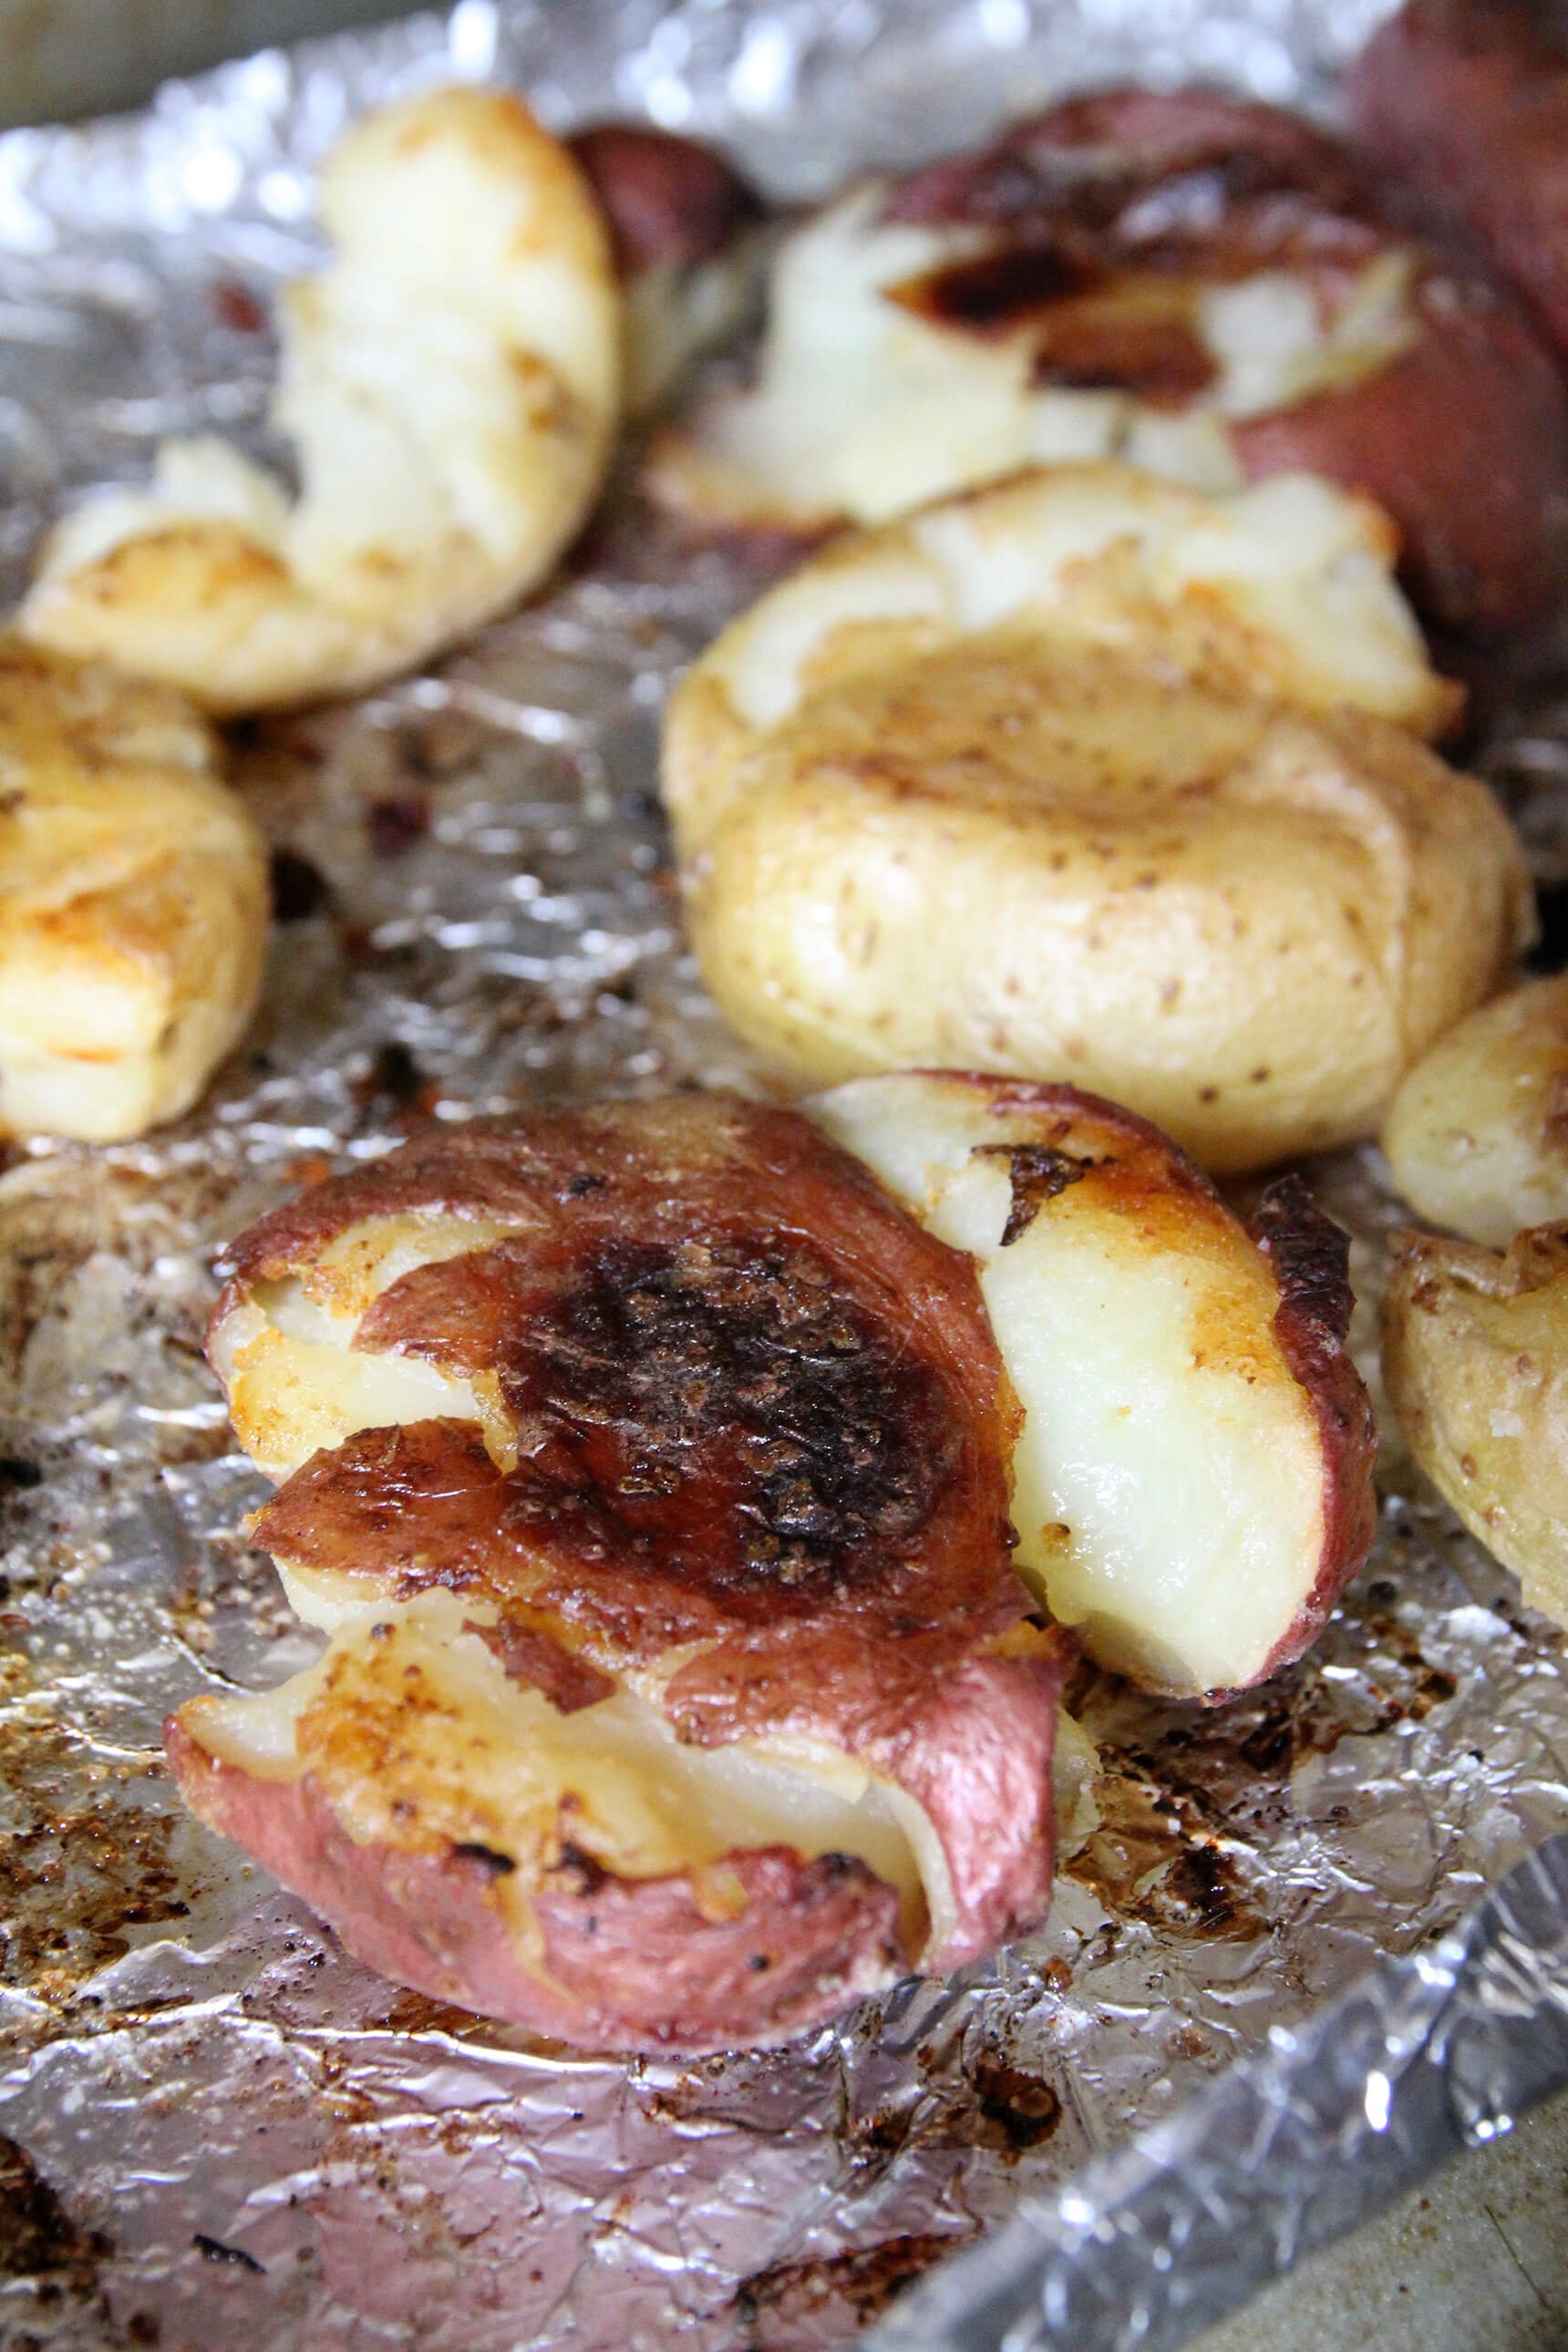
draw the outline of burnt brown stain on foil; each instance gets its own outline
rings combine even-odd
[[[84,1778],[77,1744],[55,1726],[15,1723],[0,1727],[0,1782],[13,1790],[13,1824],[0,1843],[0,1980],[57,2000],[68,1998],[82,1980],[131,1948],[128,1929],[179,1919],[189,1912],[170,1845],[184,1817],[127,1803],[124,1782],[141,1778],[162,1782],[162,1773],[141,1773],[133,1767],[91,1766]]]
[[[37,2280],[40,2303],[57,2299],[62,2292],[82,2296],[95,2293],[99,2266],[114,2253],[113,2242],[101,2231],[86,2229],[71,2220],[55,2191],[26,2149],[9,2138],[0,2135],[0,2275]]]
[[[748,2352],[794,2340],[788,2330],[832,2304],[843,2304],[855,2323],[865,2324],[885,2312],[899,2292],[934,2263],[955,2251],[977,2232],[973,2230],[944,2235],[926,2232],[895,2235],[870,2246],[824,2256],[780,2262],[754,2273],[737,2289],[731,2307],[745,2328]]]

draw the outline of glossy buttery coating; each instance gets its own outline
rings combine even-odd
[[[206,722],[181,695],[0,637],[0,1133],[60,1133],[96,1141],[130,1138],[187,1109],[247,1025],[260,984],[268,923],[267,855],[244,803],[222,781],[220,747]]]
[[[591,2047],[700,2049],[788,2036],[910,1968],[952,1966],[1041,1917],[1051,1873],[1050,1765],[1058,1668],[1008,1561],[1005,1382],[968,1261],[921,1231],[863,1169],[795,1115],[695,1096],[447,1130],[297,1199],[239,1242],[211,1337],[241,1441],[285,1482],[256,1526],[303,1612],[335,1631],[324,1664],[261,1702],[193,1701],[170,1728],[170,1755],[189,1801],[314,1903],[362,1957],[423,1988]],[[355,1376],[413,1386],[355,1391]]]
[[[303,488],[298,500],[226,443],[209,439],[163,444],[150,490],[100,492],[66,518],[47,544],[21,624],[35,639],[176,684],[215,712],[244,711],[361,689],[435,652],[514,603],[547,575],[586,515],[606,467],[618,408],[621,320],[606,226],[576,164],[514,97],[455,87],[389,105],[356,123],[323,165],[319,208],[334,256],[320,276],[289,288],[283,302],[281,375],[271,422],[294,446]]]
[[[792,234],[774,261],[770,326],[754,390],[710,399],[658,455],[653,478],[671,499],[717,519],[816,530],[843,517],[869,521],[1031,462],[1117,455],[1209,490],[1303,467],[1377,499],[1399,528],[1405,579],[1425,611],[1451,626],[1490,633],[1531,619],[1568,577],[1568,398],[1531,323],[1469,259],[1391,225],[1360,162],[1342,143],[1283,110],[1203,91],[1157,93],[1131,87],[1074,99],[1012,127],[989,147],[889,183],[864,184]]]
[[[1394,171],[1476,235],[1504,277],[1524,290],[1559,353],[1568,356],[1568,43],[1561,13],[1537,0],[1413,0],[1376,33],[1349,77],[1347,94],[1352,125],[1381,169]]]
[[[1211,499],[1115,465],[1051,469],[835,542],[723,632],[677,690],[667,724],[663,779],[682,862],[689,929],[707,981],[733,1026],[796,1081],[821,1084],[880,1067],[949,1066],[1088,1085],[1156,1119],[1207,1167],[1239,1171],[1366,1133],[1426,1044],[1506,979],[1530,916],[1522,857],[1494,800],[1415,740],[1450,708],[1387,572],[1387,547],[1369,509],[1305,476]]]
[[[609,122],[585,126],[566,142],[591,184],[609,224],[626,307],[626,398],[629,415],[640,416],[666,402],[700,355],[737,331],[754,300],[762,270],[762,201],[723,155],[699,141],[644,125]]]
[[[1018,1569],[1097,1659],[1160,1691],[1214,1699],[1259,1679],[1303,1653],[1366,1554],[1375,1525],[1373,1414],[1344,1342],[1352,1307],[1346,1236],[1318,1211],[1299,1177],[1268,1187],[1250,1230],[1228,1211],[1206,1179],[1155,1127],[1077,1088],[936,1072],[855,1080],[811,1101],[812,1116],[869,1164],[937,1236],[973,1255],[987,1310],[1023,1416],[1012,1451]]]
[[[1568,973],[1528,982],[1476,1011],[1440,1039],[1405,1077],[1390,1108],[1381,1139],[1395,1181],[1409,1203],[1423,1217],[1491,1247],[1505,1247],[1521,1230],[1568,1218]]]
[[[1415,1460],[1481,1543],[1521,1577],[1526,1601],[1568,1625],[1568,1228],[1558,1223],[1520,1233],[1501,1255],[1470,1243],[1411,1233],[1402,1237],[1384,1307],[1383,1363],[1388,1392]]]

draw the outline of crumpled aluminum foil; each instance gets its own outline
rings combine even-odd
[[[1022,2345],[1173,2342],[1373,2195],[1379,2147],[1435,2157],[1456,2128],[1484,2129],[1563,2067],[1510,2075],[1510,2040],[1468,2108],[1460,2058],[1489,2014],[1458,1951],[1507,1953],[1516,2009],[1534,2028],[1564,1995],[1563,1858],[1544,1858],[1502,1927],[1464,1926],[1489,1886],[1568,1821],[1568,1694],[1561,1640],[1388,1449],[1377,1553],[1311,1660],[1222,1711],[1152,1704],[1089,1677],[1075,1702],[1101,1748],[1100,1826],[1066,1865],[1047,1931],[948,1982],[908,1985],[793,2050],[685,2065],[585,2060],[386,1985],[180,1808],[161,1769],[160,1718],[193,1691],[273,1684],[310,1647],[240,1529],[260,1496],[198,1354],[216,1246],[309,1174],[392,1146],[413,1119],[690,1081],[754,1083],[683,957],[653,782],[658,715],[671,676],[755,585],[734,562],[680,551],[623,494],[555,591],[440,668],[361,704],[243,730],[236,767],[279,847],[279,921],[262,1023],[197,1116],[134,1147],[30,1149],[0,1175],[0,2344],[68,2352],[155,2345],[169,2352],[509,2352],[514,2347],[808,2352],[844,2341],[938,2257],[1023,2213],[975,2258],[991,2290],[1021,2295]],[[1317,106],[1384,0],[462,0],[450,14],[252,60],[166,92],[142,118],[0,140],[0,569],[18,587],[38,524],[76,484],[141,471],[156,435],[206,426],[258,436],[270,354],[258,299],[310,257],[310,168],[350,114],[393,89],[457,72],[516,80],[556,120],[626,110],[727,136],[781,193],[816,188],[872,154],[928,152],[1075,81],[1195,71]],[[1512,712],[1487,755],[1551,880],[1568,871],[1568,709],[1540,698]],[[1356,1234],[1356,1278],[1370,1301],[1395,1207],[1370,1151],[1321,1164],[1315,1181]],[[974,2265],[921,2291],[898,2344],[955,2342]],[[1242,2118],[1269,2156],[1238,2191]]]

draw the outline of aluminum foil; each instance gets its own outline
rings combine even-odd
[[[1458,2080],[1482,1895],[1568,1819],[1568,1693],[1561,1640],[1388,1448],[1377,1552],[1310,1661],[1220,1712],[1148,1703],[1089,1675],[1074,1699],[1102,1755],[1099,1828],[1067,1864],[1047,1931],[948,1982],[908,1985],[791,2051],[686,2065],[586,2060],[391,1987],[348,1959],[308,1913],[183,1813],[161,1769],[160,1717],[194,1691],[274,1684],[310,1649],[241,1527],[259,1496],[198,1352],[216,1244],[310,1174],[389,1149],[416,1119],[698,1081],[754,1084],[684,958],[654,786],[657,722],[670,677],[755,585],[734,563],[679,549],[623,491],[553,593],[439,668],[363,703],[242,731],[236,771],[278,846],[279,924],[262,1021],[199,1115],[134,1147],[30,1149],[0,1175],[0,2344],[54,2351],[486,2352],[572,2345],[577,2352],[813,2352],[845,2340],[939,2257],[1015,2219],[973,2259],[1042,2343],[1120,2344],[1139,2312],[1172,2343],[1366,2198],[1390,2115],[1414,2163],[1522,2096],[1500,2057],[1494,2092],[1442,2129],[1407,2085]],[[145,117],[0,140],[0,566],[17,587],[38,525],[75,484],[141,472],[156,435],[211,425],[257,438],[271,357],[263,319],[272,279],[309,261],[311,167],[363,102],[452,72],[516,80],[555,119],[637,110],[728,137],[780,193],[813,188],[874,154],[930,152],[1063,87],[1118,72],[1202,73],[1318,107],[1381,0],[463,0],[449,15],[253,60],[166,91]],[[1568,875],[1568,710],[1540,696],[1508,713],[1486,751],[1550,880]],[[1320,1164],[1315,1181],[1356,1233],[1364,1363],[1391,1199],[1370,1151]],[[1533,2024],[1562,1994],[1563,1872],[1502,1933],[1516,2007]],[[947,2343],[973,2263],[898,2339]],[[1242,2142],[1268,2156],[1233,2205]]]

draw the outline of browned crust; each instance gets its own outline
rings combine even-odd
[[[1527,0],[1415,0],[1378,31],[1348,77],[1347,96],[1352,126],[1381,169],[1398,173],[1439,211],[1471,229],[1505,276],[1524,290],[1559,353],[1568,354],[1568,49],[1562,16]]]
[[[592,186],[608,221],[617,269],[624,279],[667,260],[689,268],[716,257],[763,216],[763,202],[725,157],[702,142],[647,125],[607,123],[586,126],[565,142]]]
[[[1350,1237],[1316,1204],[1305,1181],[1294,1173],[1277,1180],[1264,1192],[1249,1229],[1279,1278],[1282,1298],[1273,1328],[1289,1366],[1315,1407],[1322,1446],[1324,1538],[1319,1574],[1298,1616],[1270,1657],[1265,1675],[1294,1661],[1310,1647],[1343,1591],[1364,1562],[1375,1533],[1377,1508],[1373,1475],[1378,1443],[1375,1415],[1345,1343],[1354,1303],[1349,1275]]]
[[[434,1855],[352,1839],[312,1780],[267,1782],[212,1758],[172,1716],[163,1728],[169,1761],[184,1799],[205,1822],[238,1843],[331,1922],[343,1946],[373,1968],[423,1992],[587,2048],[691,2054],[787,2039],[822,2022],[900,1972],[896,1894],[857,1860],[830,1853],[807,1862],[783,1846],[734,1853],[710,1867],[731,1880],[721,1916],[686,1872],[636,1881],[617,1878],[573,1855],[530,1896],[542,1941],[537,1965],[529,1968],[499,1906],[496,1862],[455,1849]]]

